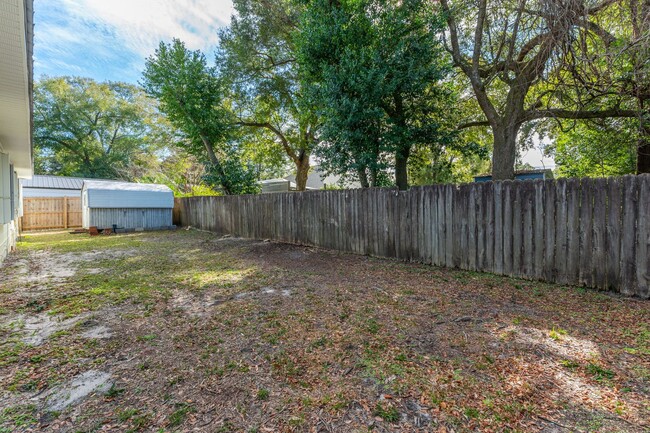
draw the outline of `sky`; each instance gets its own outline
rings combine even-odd
[[[145,59],[153,54],[160,41],[170,42],[173,37],[181,39],[191,49],[200,49],[207,54],[212,53],[218,42],[218,30],[229,23],[233,10],[231,0],[35,0],[34,74],[37,79],[44,75],[54,76],[69,75],[89,77],[99,81],[122,81],[137,84],[143,70]],[[544,158],[537,142],[532,148],[521,154],[521,160],[535,167],[554,168],[553,159]]]
[[[207,53],[213,52],[218,40],[218,29],[228,24],[232,13],[232,4],[229,0],[35,0],[34,77],[68,75],[86,76],[99,80],[123,81],[136,84],[144,67],[144,60],[153,53],[160,41],[169,41],[175,37],[182,39],[190,49],[200,49]]]

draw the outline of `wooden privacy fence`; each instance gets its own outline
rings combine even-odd
[[[458,185],[439,185],[415,187],[403,192],[390,189],[366,189],[217,197],[192,197],[178,200],[176,213],[180,216],[180,223],[222,234],[310,245],[350,252],[410,260],[437,265],[602,289],[648,298],[650,274],[650,175],[601,179],[573,179],[489,182]]]
[[[82,218],[81,199],[76,197],[39,197],[37,198],[23,198],[23,206],[22,231],[62,228],[81,227],[82,223]]]

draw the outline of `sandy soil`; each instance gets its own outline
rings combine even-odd
[[[58,431],[353,432],[463,432],[532,431],[555,432],[648,432],[650,427],[650,303],[581,289],[327,251],[277,243],[217,237],[208,233],[181,231],[73,239],[67,234],[45,234],[29,237],[0,270],[0,387],[0,431]]]

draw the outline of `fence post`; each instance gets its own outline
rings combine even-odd
[[[68,227],[68,203],[67,198],[65,195],[63,198],[63,219],[64,229],[67,229]]]

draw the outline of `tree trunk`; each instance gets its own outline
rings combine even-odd
[[[494,143],[493,147],[492,168],[492,180],[510,180],[514,179],[514,169],[516,157],[516,140],[519,127],[511,121],[509,125],[498,125],[492,127]]]
[[[368,178],[365,167],[361,168],[357,168],[359,169],[357,170],[360,183],[362,188],[367,188],[369,187],[369,183]]]
[[[639,174],[650,173],[650,120],[646,116],[642,116],[639,120],[640,134],[637,147],[637,164],[636,173]]]
[[[379,172],[377,168],[373,167],[374,168],[370,168],[370,185],[373,187],[378,187],[379,179]]]
[[[396,184],[399,190],[407,190],[409,185],[408,184],[408,176],[407,165],[410,152],[410,147],[406,148],[403,148],[397,151],[395,157],[395,178]]]
[[[208,138],[204,134],[200,133],[201,138],[211,163],[217,171],[220,178],[220,183],[223,190],[226,195],[232,195],[233,191],[231,183],[229,182],[222,166],[214,151],[212,144]]]
[[[300,156],[299,156],[295,162],[296,168],[296,187],[297,191],[305,191],[310,167],[309,160],[309,154],[306,152],[301,152]]]

